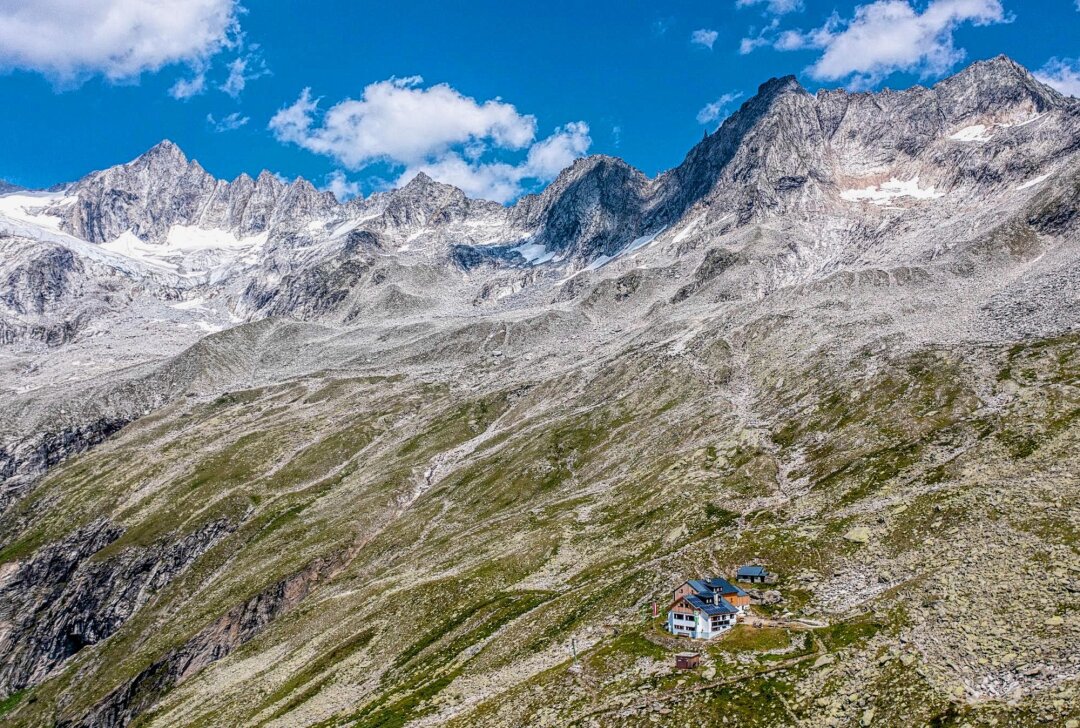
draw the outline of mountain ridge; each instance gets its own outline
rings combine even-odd
[[[13,725],[560,726],[739,724],[752,728],[811,725],[1025,725],[1074,721],[1079,648],[1077,513],[1080,483],[1080,107],[998,57],[926,88],[874,93],[806,92],[792,76],[769,81],[670,170],[651,179],[618,158],[592,154],[567,168],[545,189],[504,207],[419,175],[401,188],[340,204],[303,182],[286,186],[268,173],[217,181],[172,144],[57,191],[0,195],[0,624],[0,716]],[[674,673],[673,654],[688,648],[646,615],[687,578],[728,573],[742,563],[765,564],[778,582],[754,593],[753,609],[770,623],[700,644],[703,669]]]

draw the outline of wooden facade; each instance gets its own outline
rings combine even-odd
[[[745,609],[746,607],[750,605],[750,596],[747,594],[741,595],[734,593],[730,594],[721,594],[725,599],[734,606]]]

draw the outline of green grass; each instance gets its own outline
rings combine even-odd
[[[27,694],[27,690],[21,690],[13,693],[0,701],[0,718],[13,711],[21,702]]]
[[[397,728],[430,711],[426,704],[453,681],[462,668],[451,666],[454,659],[466,649],[486,639],[507,624],[535,608],[552,596],[546,592],[499,593],[484,601],[460,609],[398,654],[391,667],[383,676],[384,688],[376,700],[344,720],[362,728]]]
[[[738,624],[727,633],[718,639],[715,644],[717,650],[724,652],[763,652],[788,647],[791,643],[791,637],[788,631],[782,628],[774,627],[754,627],[744,624]]]
[[[836,651],[861,644],[868,640],[882,630],[883,624],[869,619],[864,618],[845,622],[841,622],[827,627],[814,630],[830,651]]]
[[[302,667],[263,701],[264,706],[270,706],[284,699],[326,672],[330,670],[359,651],[367,647],[375,635],[374,629],[366,629],[349,638],[318,656]],[[285,714],[299,705],[291,703],[275,713],[275,718]],[[305,700],[311,698],[309,694]]]

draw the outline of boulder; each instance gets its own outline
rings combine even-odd
[[[868,528],[864,526],[861,526],[850,529],[843,537],[847,540],[856,543],[865,544],[870,541],[870,532]]]

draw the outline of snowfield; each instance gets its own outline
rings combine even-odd
[[[883,205],[893,200],[901,198],[908,198],[918,200],[928,200],[943,197],[944,193],[936,191],[933,187],[923,189],[918,186],[919,178],[916,174],[911,180],[903,181],[893,178],[886,182],[860,189],[849,189],[841,192],[841,198],[848,201],[862,201]]]
[[[264,233],[251,237],[240,239],[228,231],[203,229],[193,226],[174,225],[170,228],[166,241],[162,244],[148,243],[129,232],[99,247],[138,262],[147,268],[178,275],[184,278],[210,282],[221,280],[227,273],[236,268],[257,264],[259,252],[266,242],[268,234]]]

